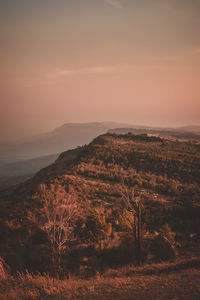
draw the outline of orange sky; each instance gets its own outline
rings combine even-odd
[[[0,0],[0,25],[1,91],[1,128],[0,135],[2,139],[18,138],[40,132],[50,130],[66,122],[82,122],[111,120],[136,124],[170,126],[192,124],[200,124],[200,0],[192,0],[80,0]]]

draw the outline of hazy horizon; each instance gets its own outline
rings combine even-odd
[[[139,125],[172,127],[190,125],[200,125],[200,2],[196,0],[187,1],[183,0],[73,0],[0,0],[0,22],[1,26],[0,35],[1,86],[0,141],[13,140],[19,139],[50,131],[66,123],[81,123],[109,121]]]
[[[15,135],[15,137],[6,137],[0,138],[0,143],[4,144],[21,143],[37,140],[38,138],[42,138],[60,128],[65,125],[87,125],[98,124],[98,123],[103,125],[103,123],[116,123],[116,125],[125,125],[123,126],[113,126],[110,128],[129,128],[129,126],[134,128],[134,126],[140,128],[140,126],[143,127],[155,129],[159,128],[172,129],[191,126],[196,126],[200,127],[200,125],[196,123],[197,124],[189,124],[169,125],[170,126],[161,125],[141,124],[112,121],[96,121],[92,120],[94,121],[84,122],[66,122],[58,125],[58,126],[44,130],[41,129],[37,131],[31,132],[30,132],[26,135],[27,134],[23,134]]]

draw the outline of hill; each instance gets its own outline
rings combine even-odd
[[[148,190],[161,195],[172,196],[188,196],[198,194],[199,188],[199,184],[200,156],[199,152],[200,146],[186,142],[176,142],[162,139],[158,137],[149,137],[146,135],[139,135],[137,136],[129,134],[122,135],[114,134],[105,134],[94,139],[90,144],[63,152],[52,165],[41,170],[31,179],[25,183],[20,185],[14,192],[20,195],[21,190],[28,192],[36,189],[39,184],[44,183],[48,184],[58,182],[61,184],[77,183],[75,181],[88,183],[90,186],[91,181],[94,183],[111,185],[112,189],[121,182],[121,177],[125,178],[126,183],[135,187]]]
[[[54,195],[58,204],[57,190],[60,191],[61,198],[75,197],[80,210],[79,217],[73,225],[74,237],[67,240],[65,249],[68,249],[68,254],[63,252],[64,267],[77,271],[80,267],[85,268],[82,260],[86,255],[88,263],[86,272],[101,265],[103,260],[104,267],[118,266],[128,263],[133,259],[133,225],[131,217],[137,209],[132,202],[132,208],[122,201],[124,187],[129,191],[133,188],[139,194],[143,205],[141,222],[143,239],[143,256],[146,261],[163,256],[153,250],[149,250],[152,246],[151,238],[156,239],[155,232],[165,232],[170,240],[179,244],[180,249],[192,247],[198,243],[200,210],[199,203],[200,181],[200,145],[187,142],[172,141],[153,136],[128,134],[124,135],[112,134],[105,134],[96,138],[88,145],[64,152],[59,156],[53,164],[41,170],[32,178],[26,182],[14,188],[0,193],[0,221],[1,235],[0,254],[13,269],[24,269],[44,271],[49,271],[50,247],[48,237],[43,229],[45,223],[44,206],[46,197],[52,201]],[[98,253],[98,245],[101,240],[104,246],[102,252]],[[41,184],[45,185],[45,196],[41,192]],[[165,244],[164,249],[170,246]],[[156,242],[162,242],[162,238]]]
[[[165,128],[141,126],[126,124],[122,124],[114,122],[94,122],[92,123],[66,123],[49,133],[33,138],[31,138],[25,141],[12,144],[7,144],[1,145],[0,156],[0,189],[4,189],[8,187],[27,180],[29,178],[42,168],[52,163],[56,157],[56,153],[60,153],[65,150],[69,149],[89,143],[94,138],[100,134],[106,133],[107,131],[111,133],[126,134],[130,132],[134,134],[148,134],[176,140],[177,139],[188,141],[187,140],[199,143],[200,139],[200,135],[199,126],[190,126],[171,128]]]

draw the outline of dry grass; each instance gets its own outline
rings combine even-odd
[[[25,300],[42,299],[63,300],[67,299],[108,300],[114,299],[119,300],[147,300],[153,300],[157,299],[162,300],[186,300],[190,299],[195,300],[200,300],[200,260],[196,258],[188,261],[180,261],[176,263],[165,263],[156,265],[146,266],[138,268],[129,267],[118,270],[109,271],[100,278],[93,278],[89,280],[81,280],[76,278],[68,280],[61,280],[50,278],[49,276],[33,275],[28,273],[24,274],[20,273],[16,276],[0,282],[0,300]]]

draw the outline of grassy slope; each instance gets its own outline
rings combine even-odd
[[[135,300],[153,300],[157,299],[162,300],[186,300],[190,299],[195,300],[199,300],[200,288],[200,258],[194,258],[192,259],[179,261],[135,268],[129,267],[111,271],[100,278],[93,278],[89,280],[83,280],[75,278],[68,280],[63,280],[53,279],[47,276],[35,275],[28,274],[24,275],[20,274],[15,278],[11,278],[7,280],[0,282],[0,300],[6,299],[8,300],[16,299],[21,300],[30,299],[77,299],[88,300],[92,299],[101,300],[99,299],[109,300],[113,299],[120,300]]]
[[[121,181],[121,177],[127,178],[127,182],[133,186],[137,185],[141,188],[151,189],[162,195],[165,191],[169,192],[171,188],[183,190],[183,185],[187,186],[191,185],[190,191],[198,193],[199,189],[200,151],[200,146],[186,143],[182,143],[160,140],[153,141],[149,138],[140,139],[133,136],[104,135],[97,138],[87,146],[64,152],[60,156],[55,163],[48,167],[41,170],[29,181],[12,190],[12,195],[2,195],[2,200],[6,198],[16,203],[17,198],[23,199],[37,191],[39,183],[59,183],[66,186],[70,184],[74,185],[78,190],[80,186],[85,186],[84,191],[80,191],[89,199],[93,200],[109,200],[115,203],[117,197],[116,192]],[[163,181],[168,182],[168,186],[163,190]],[[163,179],[164,174],[168,177]]]

